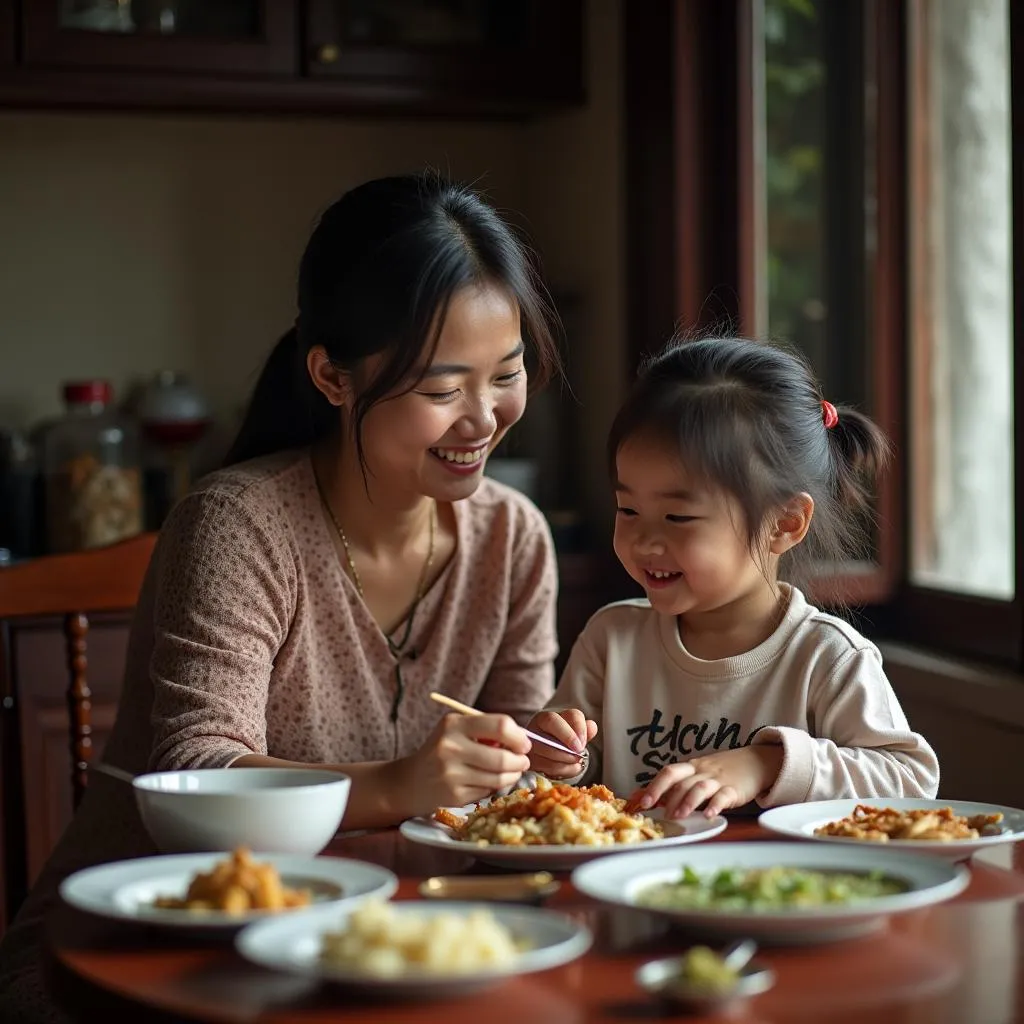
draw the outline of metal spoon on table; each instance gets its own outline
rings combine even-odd
[[[640,987],[662,999],[693,1011],[712,1012],[737,1001],[763,993],[774,985],[775,975],[769,968],[756,966],[751,960],[758,947],[752,939],[740,939],[727,946],[720,955],[723,965],[737,975],[733,985],[720,990],[694,984],[686,980],[682,973],[685,962],[685,955],[651,961],[641,966],[636,973],[635,980]]]

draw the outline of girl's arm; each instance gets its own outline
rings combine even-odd
[[[603,734],[602,729],[605,670],[604,646],[600,638],[601,632],[592,618],[575,643],[554,695],[543,711],[534,716],[529,727],[534,731],[550,735],[564,744],[570,745],[570,735],[551,718],[568,711],[580,712],[583,719],[594,723],[597,730],[591,729],[583,768],[566,777],[563,773],[573,767],[560,764],[563,758],[556,753],[552,759],[547,758],[551,751],[536,743],[531,751],[531,764],[535,769],[569,784],[588,784],[601,781],[603,772]]]
[[[912,731],[884,672],[878,650],[872,646],[850,649],[812,689],[810,715],[816,736],[797,728],[768,726],[756,732],[751,744],[782,744],[783,763],[774,784],[758,801],[763,807],[825,799],[858,798],[935,797],[938,788],[939,768],[935,753],[923,737]]]

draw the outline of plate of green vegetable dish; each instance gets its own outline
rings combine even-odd
[[[605,903],[639,909],[669,918],[688,929],[716,936],[749,936],[763,943],[784,944],[831,941],[854,937],[881,927],[890,915],[911,911],[951,899],[965,889],[971,877],[967,868],[931,857],[873,848],[760,842],[718,843],[686,850],[642,851],[604,857],[577,868],[572,875],[573,885],[584,894]]]

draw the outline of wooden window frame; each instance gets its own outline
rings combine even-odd
[[[626,114],[628,371],[631,377],[641,357],[661,346],[677,324],[700,330],[727,322],[741,332],[757,330],[756,248],[759,217],[754,193],[752,48],[755,38],[754,5],[747,0],[672,0],[664,5],[630,4],[625,9],[624,53]],[[910,583],[907,454],[912,439],[907,369],[911,324],[909,320],[908,147],[915,124],[908,108],[907,0],[874,0],[867,34],[879,93],[876,102],[877,249],[869,280],[873,303],[867,334],[873,416],[896,444],[896,460],[878,493],[878,562],[823,579],[822,593],[834,593],[859,611],[871,633],[1024,669],[1024,607],[1021,600],[997,601],[927,589]],[[1014,425],[1016,594],[1024,590],[1024,416],[1017,416]],[[1024,216],[1013,216],[1014,336],[1024,339]],[[1024,103],[1013,103],[1011,117],[1013,137],[1012,200],[1015,212],[1024,210]],[[1011,96],[1024,93],[1024,0],[1011,0]],[[1024,396],[1024,359],[1014,364],[1014,394]]]

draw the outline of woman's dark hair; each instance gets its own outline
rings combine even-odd
[[[503,218],[470,188],[430,172],[372,180],[347,192],[323,214],[304,251],[298,274],[298,316],[295,326],[278,341],[258,379],[241,427],[225,461],[226,465],[314,442],[339,427],[339,413],[313,384],[306,367],[306,355],[313,346],[323,345],[333,365],[349,371],[368,355],[383,353],[386,358],[368,386],[356,397],[351,425],[361,461],[361,425],[372,405],[404,385],[415,386],[414,369],[430,362],[450,300],[459,289],[471,285],[490,285],[504,290],[519,309],[524,339],[531,346],[531,385],[542,386],[560,367],[556,336],[557,320],[530,253]]]
[[[871,488],[889,458],[889,444],[879,427],[866,415],[850,407],[837,406],[838,420],[833,427],[825,427],[824,398],[809,366],[798,354],[774,345],[735,338],[708,338],[692,340],[675,339],[665,350],[647,361],[611,428],[607,452],[613,478],[617,454],[624,442],[639,435],[672,446],[688,469],[734,497],[742,508],[748,540],[753,551],[769,514],[803,491],[814,499],[814,513],[806,538],[783,556],[779,571],[796,584],[806,584],[815,564],[864,555],[872,517]]]

